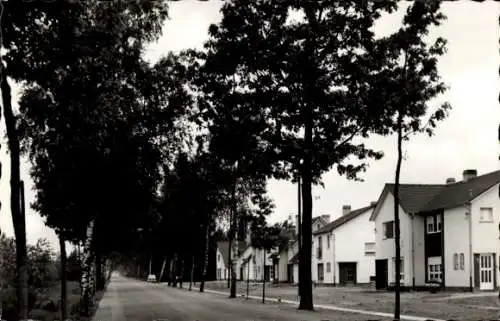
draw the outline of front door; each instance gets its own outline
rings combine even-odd
[[[479,268],[480,276],[480,290],[492,290],[494,289],[493,266],[493,258],[492,254],[481,254],[480,257],[480,264]]]
[[[244,274],[243,276],[244,270],[244,268],[242,267],[240,267],[240,281],[244,280]]]
[[[287,267],[287,279],[289,283],[294,283],[293,277],[294,273],[293,264],[288,264]]]
[[[380,260],[376,260],[376,282],[376,289],[386,289],[388,284],[388,260],[386,259],[378,259]]]
[[[339,283],[342,285],[351,285],[356,284],[356,268],[357,264],[354,262],[339,262]]]
[[[318,275],[317,276],[318,282],[323,282],[324,280],[324,268],[323,263],[319,263],[317,266],[317,271]]]

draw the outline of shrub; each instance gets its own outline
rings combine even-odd
[[[30,310],[34,308],[37,301],[45,297],[48,290],[58,278],[55,259],[55,255],[47,240],[41,239],[34,245],[28,245],[27,251],[28,253],[28,306]],[[0,235],[0,296],[3,300],[4,311],[8,314],[15,314],[17,304],[16,287],[16,263],[15,240],[4,235]]]

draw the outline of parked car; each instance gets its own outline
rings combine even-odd
[[[147,278],[147,282],[157,282],[157,280],[156,275],[152,274],[149,274]]]

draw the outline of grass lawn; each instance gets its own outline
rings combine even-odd
[[[464,320],[489,320],[498,319],[500,315],[500,302],[497,297],[481,297],[447,300],[434,300],[438,298],[448,297],[450,293],[440,293],[432,294],[428,292],[407,292],[401,294],[401,314],[443,319]],[[327,304],[349,308],[391,313],[394,311],[394,292],[377,291],[368,289],[332,287],[317,287],[313,289],[314,303],[319,304]],[[296,286],[271,285],[266,288],[266,297],[271,297],[292,300],[298,299]],[[206,288],[215,290],[228,291],[226,282],[218,281],[214,282],[207,282]],[[250,295],[260,296],[262,292],[262,284],[251,283],[250,290]],[[238,282],[237,289],[238,294],[246,293],[246,282]]]
[[[42,300],[50,300],[58,305],[57,311],[50,311],[40,308],[36,308],[30,311],[30,316],[35,319],[43,321],[50,321],[59,320],[61,314],[59,305],[60,299],[60,292],[61,286],[60,282],[58,282],[53,284],[53,285],[47,293],[47,297]],[[74,281],[67,281],[67,290],[68,296],[67,300],[68,308],[68,314],[71,310],[71,306],[78,302],[80,297],[80,287],[78,282]]]

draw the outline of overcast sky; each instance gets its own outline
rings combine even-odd
[[[441,58],[439,65],[440,73],[450,89],[441,100],[450,102],[453,108],[448,119],[439,126],[434,137],[418,136],[403,145],[407,158],[403,163],[401,180],[405,183],[444,183],[449,176],[460,181],[463,169],[476,169],[482,174],[499,169],[498,158],[500,151],[497,135],[500,112],[498,101],[500,88],[498,72],[500,64],[498,18],[500,7],[496,2],[446,2],[444,7],[448,20],[431,34],[448,39],[448,53]],[[385,151],[386,156],[381,160],[372,162],[367,172],[363,174],[364,182],[351,182],[332,171],[323,176],[325,188],[318,187],[313,190],[314,202],[312,215],[331,214],[333,219],[340,215],[342,205],[351,205],[353,209],[364,206],[377,199],[385,183],[393,181],[396,162],[396,137],[374,137],[369,140],[369,146]],[[219,21],[221,1],[207,1],[186,0],[171,3],[170,20],[165,23],[163,36],[157,43],[150,46],[147,52],[147,58],[153,61],[171,50],[175,51],[193,47],[200,48],[207,35],[207,29],[210,24]],[[280,221],[297,212],[297,186],[283,181],[269,181],[268,190],[276,205],[275,213],[270,218],[271,222]],[[6,141],[2,134],[2,147],[0,151],[0,159],[3,165],[3,173],[0,182],[0,198],[2,205],[0,212],[0,229],[8,235],[13,235],[9,203],[9,180],[10,172]],[[57,240],[53,231],[44,225],[42,218],[27,206],[27,235],[29,244],[41,237],[48,238],[57,250]],[[376,28],[377,34],[388,34],[400,24],[402,11],[383,19]],[[22,167],[22,178],[26,183],[26,197],[28,203],[34,200],[28,165],[25,161]],[[1,127],[4,133],[3,116]]]

